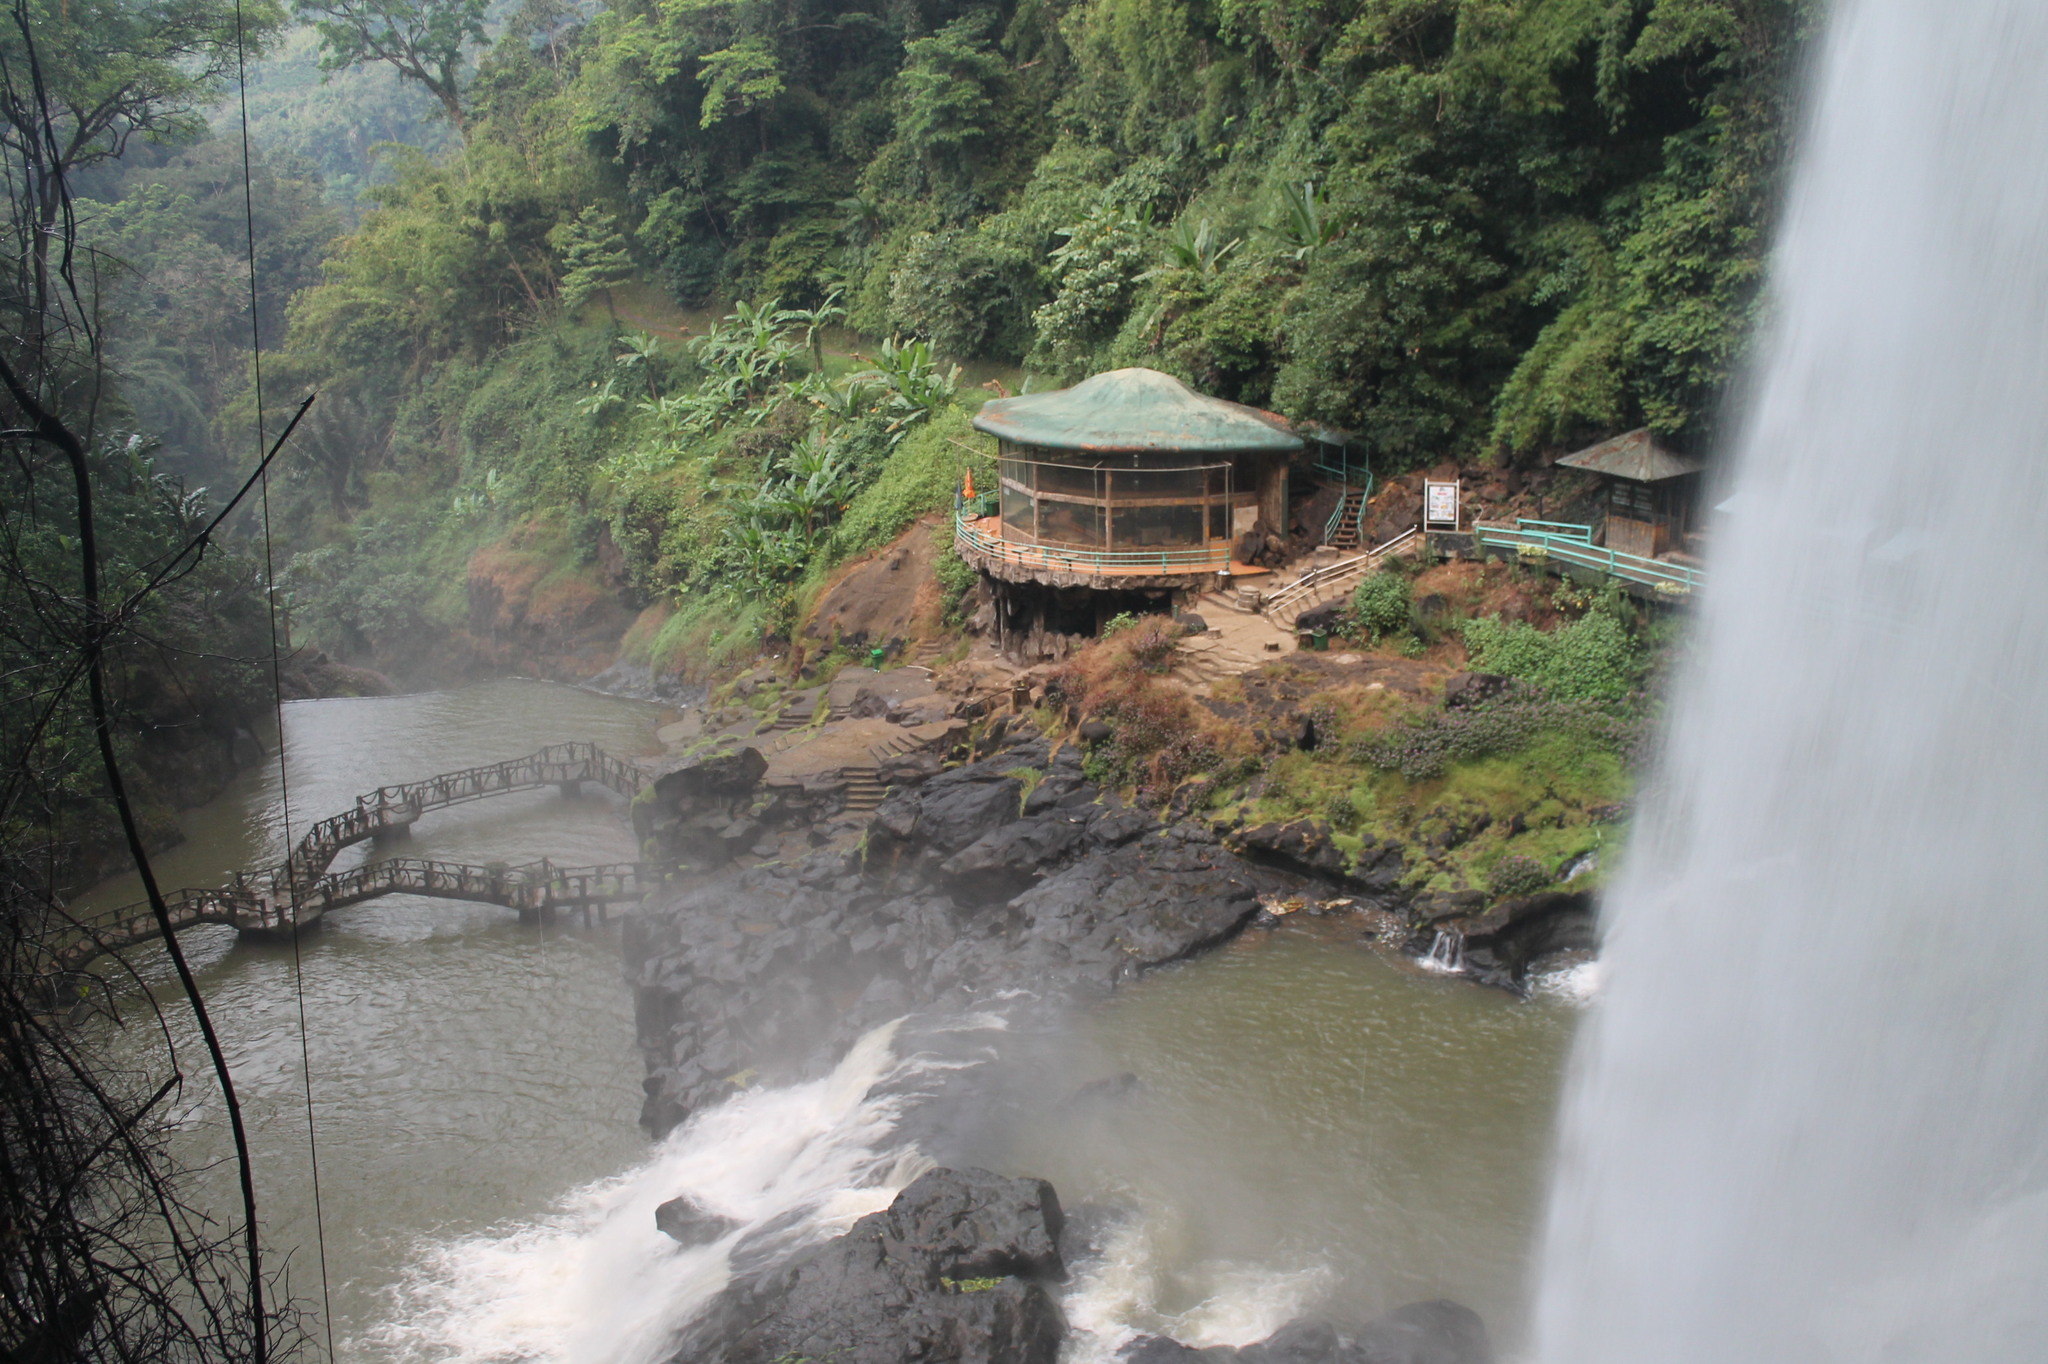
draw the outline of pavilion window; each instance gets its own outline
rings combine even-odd
[[[1001,519],[1006,532],[1034,537],[1038,535],[1035,503],[1028,492],[1019,489],[1007,480],[1002,484],[1001,497]]]

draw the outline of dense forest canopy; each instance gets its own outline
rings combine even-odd
[[[1682,447],[1708,449],[1719,398],[1754,327],[1796,67],[1818,0],[930,0],[863,7],[854,0],[517,0],[304,0],[275,60],[252,67],[260,329],[272,398],[322,393],[290,465],[291,602],[308,637],[348,654],[389,654],[389,641],[462,618],[467,566],[490,546],[550,580],[604,563],[602,590],[687,609],[707,592],[766,602],[746,629],[785,626],[837,523],[908,434],[870,395],[944,415],[905,390],[972,361],[1014,384],[1070,381],[1107,365],[1149,364],[1208,391],[1342,429],[1381,473],[1447,460],[1514,464],[1645,423]],[[109,346],[136,408],[189,481],[215,485],[243,460],[252,417],[249,299],[230,284],[241,212],[239,122],[224,109],[211,142],[166,126],[86,179],[88,230],[131,274],[110,284]],[[901,486],[943,488],[936,448]],[[860,338],[916,338],[888,357]]]
[[[1769,220],[1789,134],[1792,73],[1818,6],[1810,0],[1124,0],[859,6],[847,0],[621,3],[597,9],[533,0],[486,15],[469,0],[336,0],[313,8],[328,70],[381,68],[436,100],[451,135],[440,154],[383,147],[361,226],[331,243],[318,284],[295,293],[274,376],[326,396],[300,471],[298,583],[309,627],[335,602],[359,619],[318,625],[329,642],[442,618],[468,550],[542,512],[562,553],[620,549],[635,591],[674,601],[715,580],[748,582],[793,551],[733,555],[751,513],[726,506],[728,485],[793,477],[788,451],[827,438],[834,402],[816,391],[837,358],[799,336],[769,383],[748,379],[744,434],[723,417],[677,426],[678,404],[731,358],[677,342],[676,308],[702,322],[743,300],[765,316],[805,309],[864,337],[916,336],[950,361],[986,360],[1061,382],[1109,365],[1150,364],[1214,393],[1343,428],[1382,472],[1445,459],[1515,463],[1640,424],[1702,450],[1758,310]],[[849,446],[834,457],[855,492],[881,467]],[[371,583],[359,561],[368,547],[392,571]],[[450,513],[422,522],[427,495]]]

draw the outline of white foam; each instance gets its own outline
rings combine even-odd
[[[1325,1266],[1305,1266],[1290,1269],[1220,1260],[1201,1263],[1177,1276],[1169,1273],[1161,1249],[1162,1231],[1148,1220],[1134,1217],[1110,1234],[1101,1259],[1078,1272],[1061,1305],[1071,1332],[1062,1357],[1064,1364],[1112,1364],[1119,1350],[1139,1335],[1163,1335],[1196,1347],[1241,1346],[1263,1340],[1296,1316],[1329,1286],[1332,1276]],[[1174,1313],[1160,1306],[1170,1296],[1185,1297],[1189,1289],[1203,1294],[1193,1307]]]
[[[727,1283],[732,1249],[752,1227],[789,1218],[798,1243],[828,1236],[883,1206],[930,1162],[890,1143],[904,1102],[903,1080],[926,1067],[921,1059],[898,1060],[892,1046],[900,1020],[867,1034],[830,1075],[811,1083],[739,1093],[666,1137],[650,1159],[635,1169],[572,1192],[550,1216],[427,1248],[398,1291],[395,1318],[351,1345],[350,1353],[440,1364],[651,1364],[672,1349],[675,1333]],[[734,1219],[741,1228],[712,1245],[684,1248],[655,1228],[656,1206],[685,1193],[706,1210]]]
[[[1538,973],[1531,978],[1531,990],[1534,995],[1575,1004],[1589,1004],[1598,996],[1604,982],[1605,975],[1602,963],[1596,960],[1586,960],[1567,966]]]

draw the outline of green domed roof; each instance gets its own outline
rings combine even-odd
[[[1199,394],[1171,376],[1146,368],[1128,368],[1100,373],[1068,389],[990,400],[973,420],[975,428],[1009,441],[1038,447],[1104,453],[1159,452],[1295,452],[1305,444],[1278,417],[1247,406]]]

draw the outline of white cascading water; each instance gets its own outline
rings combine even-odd
[[[1830,17],[1774,267],[1772,319],[1735,457],[1734,503],[1716,536],[1695,664],[1678,699],[1668,753],[1611,908],[1604,989],[1575,1061],[1537,1298],[1538,1357],[1547,1364],[2001,1364],[2048,1359],[2048,934],[2048,645],[2048,5],[2038,0],[1843,0]]]
[[[830,1075],[810,1083],[741,1093],[670,1134],[642,1166],[575,1192],[553,1216],[434,1247],[401,1290],[394,1319],[347,1349],[346,1354],[456,1364],[544,1361],[548,1364],[654,1364],[672,1354],[674,1333],[727,1284],[734,1248],[767,1226],[783,1229],[783,1249],[842,1231],[860,1216],[883,1207],[930,1162],[895,1137],[907,1096],[921,1077],[958,1066],[919,1054],[900,1059],[894,1047],[900,1020],[865,1036]],[[657,1205],[681,1194],[740,1227],[711,1245],[683,1248],[655,1228]]]

